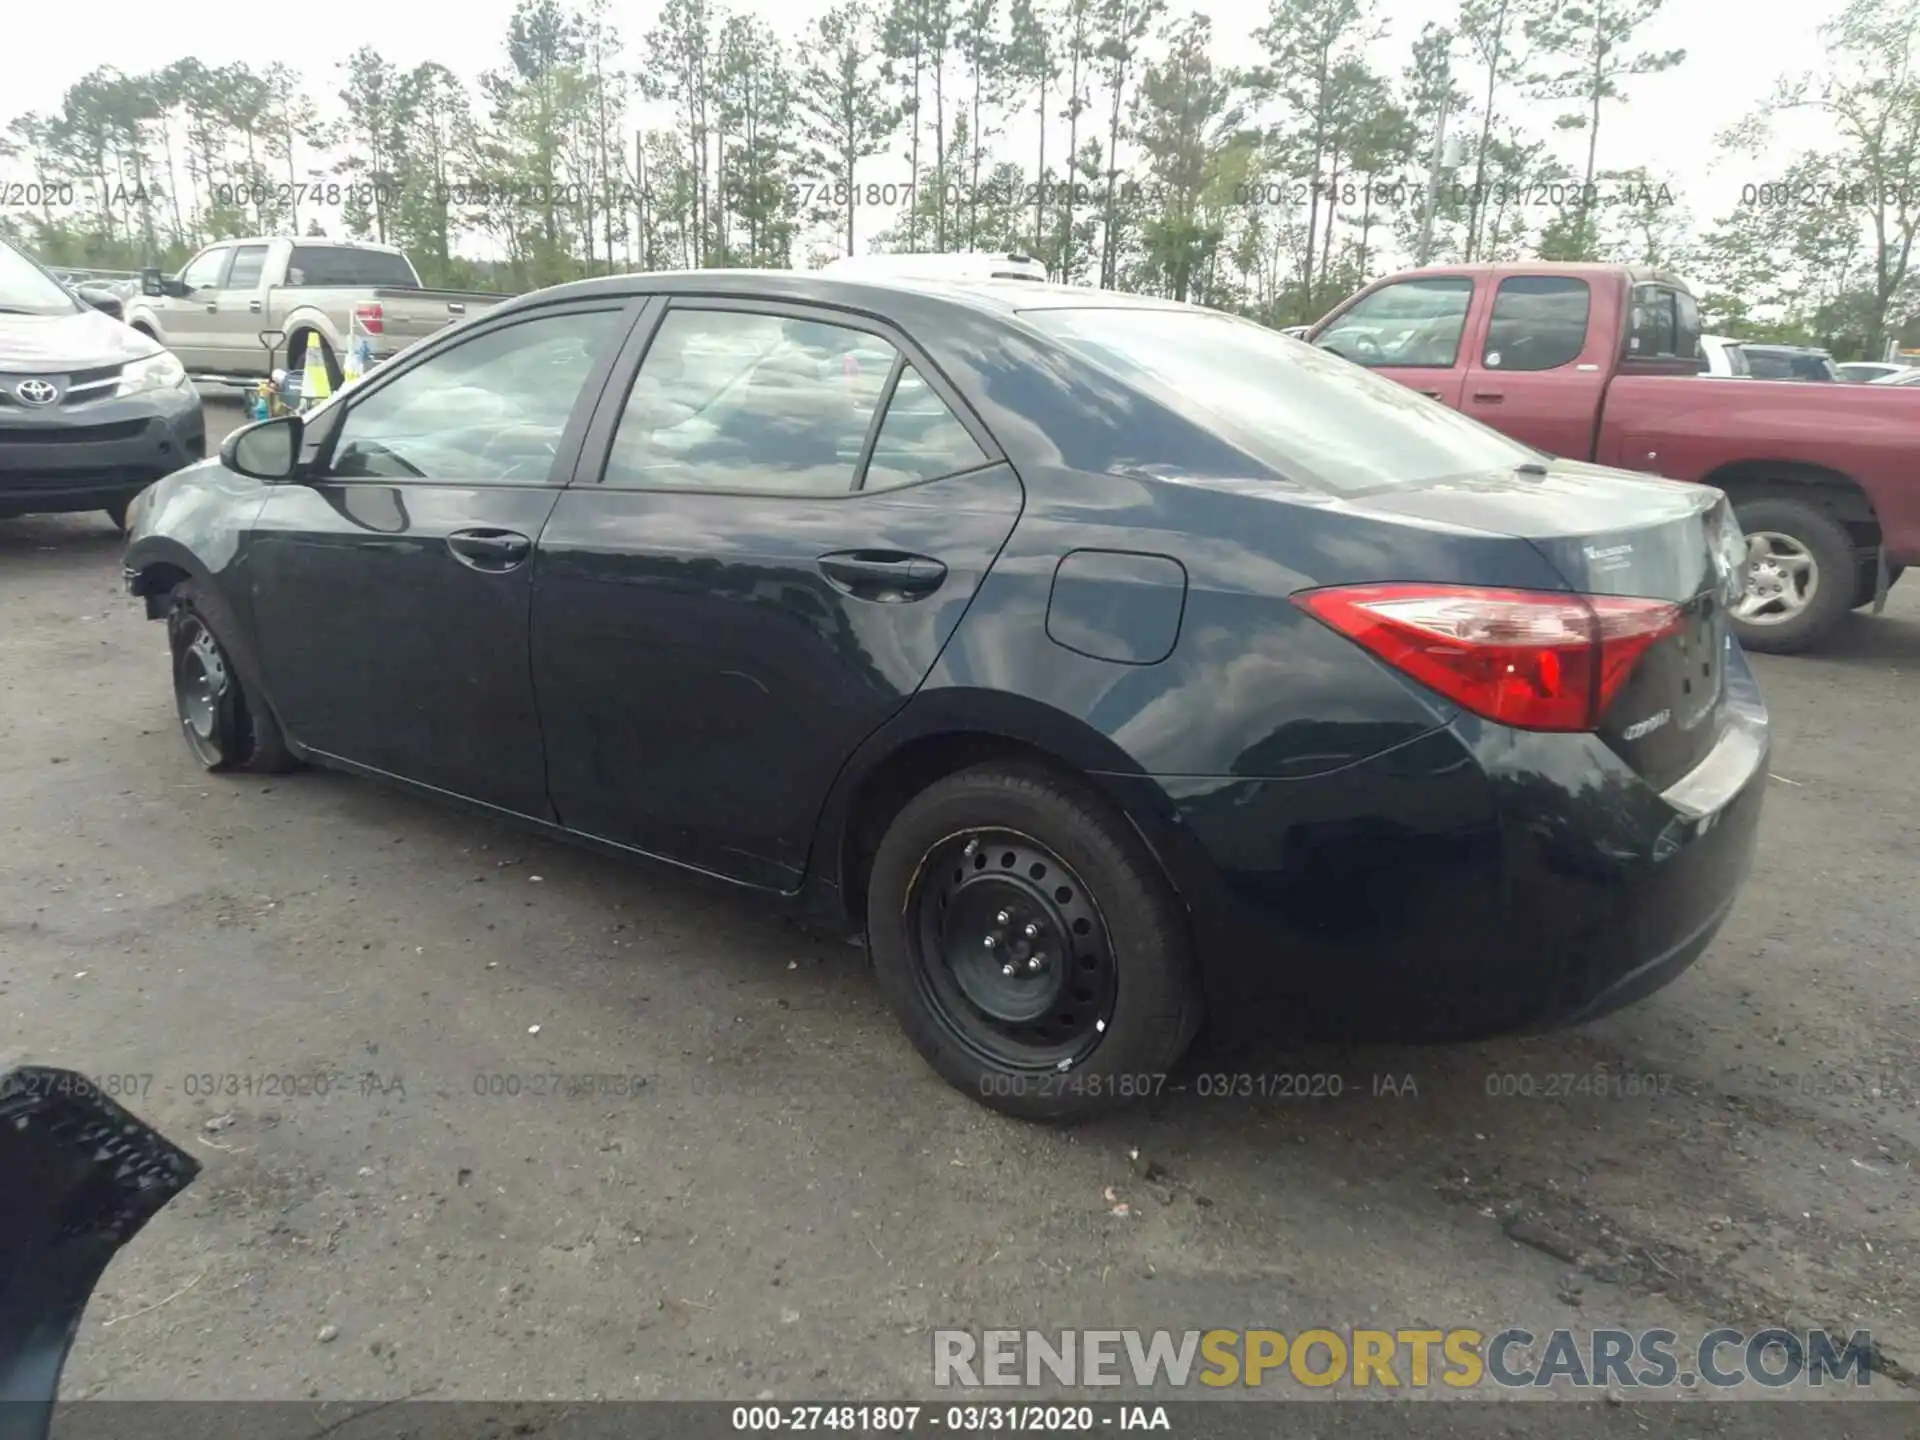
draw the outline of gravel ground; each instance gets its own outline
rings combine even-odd
[[[481,1399],[928,1395],[934,1327],[1587,1327],[1822,1325],[1871,1330],[1894,1377],[1873,1390],[1914,1397],[1904,1367],[1920,1368],[1920,969],[1920,834],[1910,718],[1920,711],[1920,588],[1908,585],[1821,658],[1758,659],[1777,731],[1758,872],[1711,953],[1675,985],[1622,1015],[1543,1042],[1235,1057],[1234,1071],[1338,1074],[1338,1098],[1202,1097],[1198,1075],[1138,1112],[1068,1134],[1003,1121],[937,1081],[893,1029],[852,949],[698,888],[336,775],[217,780],[195,770],[175,732],[162,630],[118,590],[119,542],[100,516],[0,520],[0,1006],[7,1055],[132,1078],[133,1108],[195,1151],[206,1171],[113,1265],[95,1296],[67,1373],[67,1394],[118,1398]],[[1604,1063],[1648,1093],[1505,1096]],[[543,1077],[635,1077],[581,1097]]]

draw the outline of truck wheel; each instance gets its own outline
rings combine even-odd
[[[941,779],[906,804],[881,841],[867,888],[869,946],[882,994],[921,1055],[951,1085],[993,1109],[1027,1120],[1069,1122],[1091,1118],[1153,1093],[1197,1032],[1200,1010],[1184,913],[1169,886],[1122,816],[1079,787],[1042,769],[987,763]]]
[[[1792,498],[1762,497],[1736,505],[1736,515],[1750,545],[1746,593],[1732,615],[1736,632],[1744,648],[1763,653],[1796,653],[1818,646],[1854,605],[1858,568],[1850,535],[1840,523],[1818,507]]]
[[[1870,560],[1859,563],[1855,594],[1852,608],[1856,610],[1871,606],[1875,597],[1877,582],[1877,561]],[[1899,564],[1890,564],[1888,584],[1889,592],[1906,568]]]

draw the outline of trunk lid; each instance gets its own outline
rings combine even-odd
[[[1743,547],[1725,495],[1711,487],[1673,482],[1576,462],[1554,461],[1544,470],[1457,479],[1371,495],[1353,502],[1356,510],[1507,535],[1532,547],[1575,593],[1598,598],[1651,599],[1675,606],[1674,625],[1640,656],[1602,716],[1598,737],[1651,785],[1664,791],[1706,758],[1726,728],[1726,662],[1732,642],[1728,608],[1745,565]]]

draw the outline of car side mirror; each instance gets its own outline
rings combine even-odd
[[[156,267],[146,267],[140,273],[141,295],[148,297],[159,297],[165,295],[164,280],[161,270]]]
[[[221,443],[220,456],[222,464],[239,474],[269,482],[283,482],[294,478],[301,449],[303,419],[299,414],[270,418],[235,430]]]
[[[112,292],[95,287],[82,287],[76,292],[81,300],[90,307],[115,319],[122,319],[124,315],[124,307],[120,298]]]

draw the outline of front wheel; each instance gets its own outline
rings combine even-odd
[[[297,768],[274,716],[261,698],[250,693],[223,642],[209,622],[195,584],[189,580],[174,588],[168,622],[176,709],[189,750],[204,768],[213,772],[241,771],[276,773]]]
[[[1818,646],[1855,604],[1857,565],[1851,536],[1837,520],[1813,504],[1787,498],[1763,497],[1736,505],[1736,517],[1749,543],[1745,594],[1731,615],[1742,647],[1762,653],[1798,653]]]
[[[1030,1120],[1074,1123],[1160,1092],[1198,1027],[1199,1005],[1184,914],[1163,876],[1122,817],[1085,790],[1042,770],[990,763],[944,778],[907,803],[879,846],[868,886],[869,942],[881,991],[917,1049],[946,1081],[993,1109]]]

